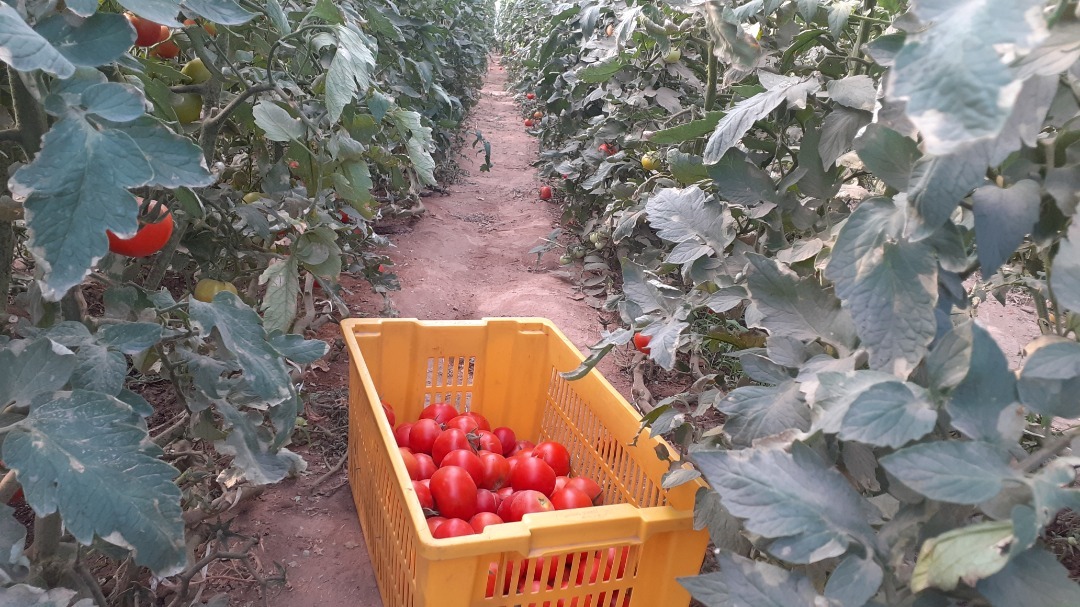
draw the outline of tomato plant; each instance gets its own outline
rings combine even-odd
[[[1061,510],[1080,508],[1070,444],[1080,429],[1061,430],[1053,419],[1080,417],[1073,390],[1080,374],[1080,231],[1075,193],[1080,166],[1069,152],[1079,135],[1080,99],[1070,82],[1080,54],[1057,52],[1079,27],[1074,3],[1037,1],[876,2],[735,0],[721,3],[584,1],[569,8],[536,0],[513,0],[500,6],[497,28],[512,89],[544,99],[545,129],[537,129],[542,177],[559,177],[565,224],[561,263],[575,268],[588,303],[619,316],[622,326],[605,334],[583,366],[562,377],[578,379],[613,349],[633,344],[646,358],[631,371],[640,378],[647,365],[659,366],[687,388],[658,402],[642,392],[637,398],[648,431],[669,436],[697,467],[673,459],[663,484],[674,486],[704,475],[714,489],[698,493],[697,523],[708,527],[720,552],[717,571],[681,581],[703,603],[725,605],[744,601],[751,580],[771,603],[1038,605],[1080,604],[1080,590],[1055,557],[1047,530]],[[1006,295],[1030,300],[1042,334],[1015,369],[990,331],[972,319],[989,296],[1006,302]]]

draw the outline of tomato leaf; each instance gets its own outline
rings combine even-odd
[[[337,40],[337,48],[326,77],[325,100],[331,121],[337,121],[344,107],[359,95],[366,94],[370,86],[370,80],[375,67],[375,53],[377,49],[376,43],[353,26],[347,25],[337,25],[333,30]]]
[[[39,69],[63,78],[69,77],[75,73],[75,65],[54,47],[40,34],[32,29],[23,19],[15,8],[5,3],[0,4],[0,60],[23,72]]]
[[[179,471],[158,459],[162,452],[149,438],[141,419],[128,405],[110,396],[83,390],[40,395],[32,402],[28,417],[15,425],[3,443],[3,461],[17,472],[28,502],[39,516],[60,512],[66,529],[81,543],[89,544],[96,536],[110,543],[132,549],[136,561],[160,575],[170,575],[180,572],[186,561],[179,488],[173,482]],[[89,434],[96,440],[85,440]]]

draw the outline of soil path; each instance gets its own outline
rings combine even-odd
[[[557,255],[548,254],[539,262],[527,252],[558,225],[558,206],[538,200],[539,183],[531,163],[536,158],[536,142],[526,133],[514,98],[506,92],[506,74],[493,60],[478,105],[474,110],[466,132],[480,131],[492,146],[492,171],[480,172],[483,157],[466,145],[459,161],[466,174],[443,195],[424,198],[427,213],[389,236],[395,246],[391,253],[403,290],[391,294],[392,305],[400,317],[459,320],[498,316],[542,316],[553,320],[579,348],[599,340],[601,316],[577,296],[573,285],[550,271],[558,269]],[[302,478],[274,485],[242,511],[232,529],[262,538],[255,550],[256,565],[265,577],[275,574],[276,563],[285,568],[287,584],[269,589],[269,607],[333,606],[373,607],[382,605],[343,469],[316,483],[345,451],[348,356],[342,351],[335,324],[324,327],[319,336],[335,344],[327,369],[310,372],[305,387],[312,403],[306,414],[313,431],[312,446],[298,448],[310,464]],[[234,605],[262,605],[256,584],[240,582],[242,572],[230,565],[217,568],[216,590],[228,592]],[[347,299],[353,315],[378,315],[384,303],[360,282],[343,278],[343,287],[355,289]],[[619,371],[612,356],[600,368],[624,395],[629,394],[629,378]]]

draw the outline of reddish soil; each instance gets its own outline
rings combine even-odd
[[[575,294],[574,284],[556,275],[558,253],[544,255],[539,264],[529,250],[558,226],[558,206],[538,200],[540,183],[530,163],[535,159],[536,144],[522,127],[518,107],[506,90],[506,74],[494,63],[466,132],[480,130],[492,146],[492,171],[479,171],[483,158],[466,146],[458,160],[465,174],[442,195],[423,198],[427,213],[415,221],[394,225],[392,257],[403,289],[390,295],[397,316],[427,319],[470,319],[500,316],[541,316],[553,320],[581,350],[598,341],[604,318]],[[263,577],[275,576],[277,564],[285,568],[286,584],[270,584],[266,605],[285,607],[348,605],[355,607],[380,606],[381,602],[343,468],[315,485],[344,452],[348,355],[342,351],[336,324],[324,325],[318,336],[334,344],[325,369],[313,369],[305,379],[305,391],[310,397],[306,415],[311,431],[311,445],[297,447],[310,464],[303,477],[274,485],[243,510],[231,527],[239,533],[262,536],[254,552],[257,567]],[[233,564],[221,564],[211,570],[215,590],[227,592],[238,606],[263,604],[258,585]],[[343,277],[343,286],[353,292],[345,298],[353,316],[379,315],[385,303],[360,281]],[[627,396],[631,381],[620,369],[628,357],[625,353],[605,359],[600,370]]]

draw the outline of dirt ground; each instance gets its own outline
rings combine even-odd
[[[390,297],[399,316],[427,319],[468,319],[495,316],[542,316],[552,319],[581,349],[597,340],[605,319],[575,295],[573,285],[555,275],[557,255],[547,254],[539,263],[528,251],[558,225],[558,207],[538,200],[539,182],[531,165],[536,156],[536,142],[522,129],[519,111],[506,89],[506,73],[494,61],[468,131],[479,129],[492,146],[493,170],[480,172],[482,158],[466,147],[460,162],[466,176],[448,187],[448,194],[424,198],[427,213],[416,221],[394,226],[392,258],[403,289]],[[268,585],[265,604],[271,607],[337,606],[374,607],[382,605],[343,468],[328,473],[344,454],[346,439],[345,411],[348,356],[342,350],[336,324],[325,325],[318,335],[334,345],[325,368],[312,370],[305,379],[312,445],[298,447],[310,465],[303,477],[273,486],[243,510],[232,526],[235,531],[262,537],[254,552],[256,565],[268,577],[284,566],[286,583]],[[1038,333],[1031,309],[988,302],[978,312],[1015,366],[1019,362],[1022,347]],[[263,605],[259,587],[221,565],[211,571],[215,590],[227,593],[233,606]],[[360,282],[345,278],[342,285],[353,291],[346,299],[354,316],[378,315],[385,303]],[[606,358],[600,369],[624,395],[629,395],[630,382],[624,371],[627,354]]]

